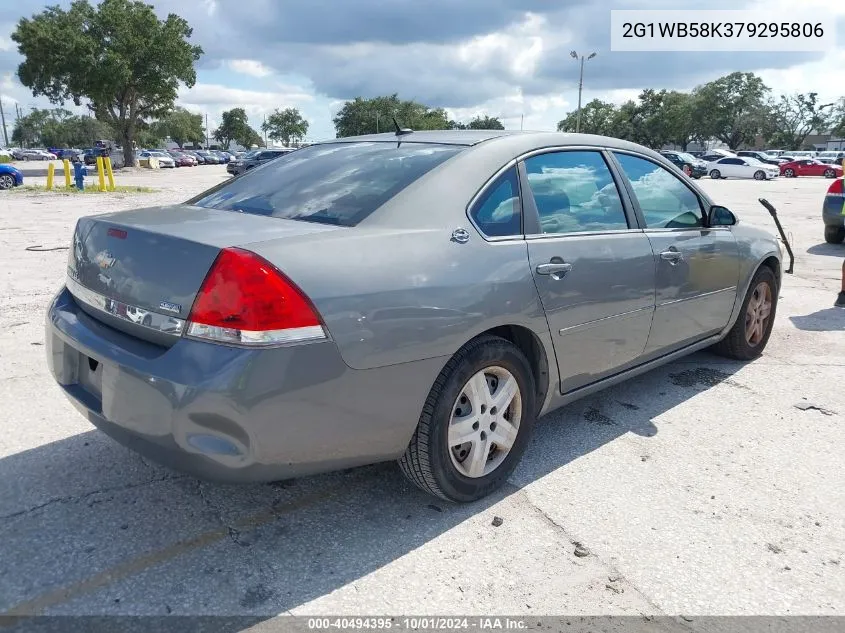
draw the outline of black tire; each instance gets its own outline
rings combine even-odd
[[[824,229],[824,238],[827,243],[834,244],[839,244],[845,241],[845,227],[825,226]]]
[[[411,482],[423,490],[444,500],[456,502],[469,502],[482,498],[502,486],[518,464],[531,436],[535,417],[535,380],[529,363],[520,349],[507,340],[493,336],[483,336],[469,342],[452,357],[438,376],[424,405],[417,428],[405,453],[399,461],[402,472]],[[522,396],[522,408],[518,434],[510,451],[499,466],[485,477],[467,478],[456,469],[450,456],[447,435],[453,406],[467,382],[475,373],[494,365],[507,369],[517,381]]]
[[[759,170],[754,173],[754,179],[759,181],[760,180],[765,180],[766,178],[766,173],[761,170]]]
[[[824,177],[831,179],[835,177],[835,171],[831,169],[827,169],[824,173]]]
[[[701,175],[693,175],[692,178],[696,180],[700,179],[701,177]]]
[[[785,169],[783,173],[785,177],[789,178],[796,177],[796,175],[793,169],[789,168]]]
[[[13,176],[9,174],[2,174],[0,177],[0,189],[6,190],[11,189],[15,186],[15,180]]]
[[[720,179],[721,177],[721,172],[717,169],[713,169],[709,174],[711,179]]]
[[[775,319],[778,300],[778,284],[773,272],[768,266],[761,266],[757,271],[752,280],[743,302],[740,313],[735,323],[724,339],[712,347],[712,351],[722,356],[736,360],[751,360],[761,355],[766,346],[772,331]],[[746,326],[745,321],[748,305],[757,286],[763,282],[769,283],[772,300],[771,310],[763,337],[756,345],[749,344],[746,338]]]

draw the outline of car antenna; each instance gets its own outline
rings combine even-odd
[[[413,130],[409,128],[401,128],[395,116],[392,117],[394,125],[396,129],[395,136],[401,136],[413,133]]]

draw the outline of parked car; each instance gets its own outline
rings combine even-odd
[[[12,189],[12,188],[23,184],[23,173],[17,168],[8,164],[0,164],[0,189]]]
[[[205,164],[205,159],[201,156],[200,156],[196,150],[183,150],[186,154],[192,157],[196,160],[198,165]]]
[[[634,143],[596,136],[575,138],[565,134],[473,130],[410,132],[344,138],[311,145],[216,186],[180,205],[95,215],[79,219],[72,238],[65,283],[50,304],[46,321],[46,359],[56,382],[86,418],[121,443],[156,460],[204,478],[234,481],[268,481],[395,459],[411,482],[434,495],[458,502],[474,501],[503,485],[529,444],[535,418],[579,398],[706,347],[733,359],[751,360],[762,354],[772,330],[781,282],[781,246],[770,233],[740,222],[657,153]],[[116,303],[149,313],[147,326],[103,307]]]
[[[716,161],[708,163],[707,169],[711,179],[740,178],[760,180],[765,180],[777,177],[780,173],[779,167],[772,165],[763,163],[751,157],[743,157],[736,156],[722,158]]]
[[[840,174],[830,185],[827,191],[823,204],[822,214],[824,226],[824,238],[827,243],[835,244],[839,244],[845,241],[845,200],[845,189],[843,186],[843,178]]]
[[[56,160],[58,156],[44,149],[22,149],[17,152],[15,156],[18,160],[29,161],[37,160],[38,161],[43,161]]]
[[[292,148],[276,148],[272,149],[267,149],[255,150],[243,158],[227,165],[227,171],[235,175],[239,175],[267,162],[286,155],[296,150]]]
[[[225,163],[228,164],[232,159],[232,155],[226,151],[218,150],[212,150],[211,153],[218,157],[221,163]]]
[[[764,152],[753,150],[743,150],[736,153],[741,157],[749,157],[757,159],[758,161],[766,164],[777,165],[787,161],[778,157],[770,155]]]
[[[706,163],[715,162],[723,158],[728,157],[735,157],[737,154],[729,153],[720,150],[720,151],[707,152],[698,158]]]
[[[787,178],[802,176],[823,176],[827,178],[841,177],[843,175],[842,166],[826,164],[814,159],[801,159],[788,162],[780,165],[780,173]]]
[[[197,166],[198,163],[196,158],[186,153],[175,150],[172,150],[167,153],[173,158],[175,162],[177,167],[189,166]]]
[[[204,164],[221,164],[221,159],[210,151],[203,150],[199,150],[195,153],[204,159]]]
[[[156,159],[159,165],[159,168],[175,168],[176,164],[174,160],[170,155],[163,151],[152,150],[141,151],[138,156],[143,159],[147,159],[151,158]]]
[[[697,179],[707,174],[707,163],[698,159],[687,153],[667,150],[659,152],[674,164],[686,174],[692,178]]]
[[[110,157],[113,169],[118,169],[125,166],[124,150],[120,147],[113,145],[109,147],[94,147],[83,150],[82,157],[85,165],[95,165],[97,161],[97,157]],[[139,152],[135,152],[136,159]]]

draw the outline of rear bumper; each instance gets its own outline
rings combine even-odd
[[[845,215],[843,215],[843,205],[845,205],[845,196],[827,195],[823,205],[823,221],[825,226],[841,227],[845,227]]]
[[[229,347],[182,338],[170,348],[159,347],[110,328],[83,312],[65,288],[52,301],[46,322],[46,347],[49,369],[69,400],[90,422],[122,444],[155,461],[203,479],[232,482],[271,481],[393,459],[401,455],[410,439],[429,389],[445,360],[438,359],[373,370],[352,370],[344,363],[332,341],[261,350]]]

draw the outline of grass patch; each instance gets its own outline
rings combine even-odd
[[[66,195],[105,194],[106,193],[130,193],[134,194],[147,193],[155,193],[159,190],[153,188],[141,186],[135,186],[117,185],[114,191],[110,191],[102,192],[98,190],[96,185],[90,186],[86,184],[86,188],[81,191],[73,187],[69,188],[54,186],[53,190],[47,190],[45,185],[23,185],[9,190],[14,193],[31,193],[36,192]]]

